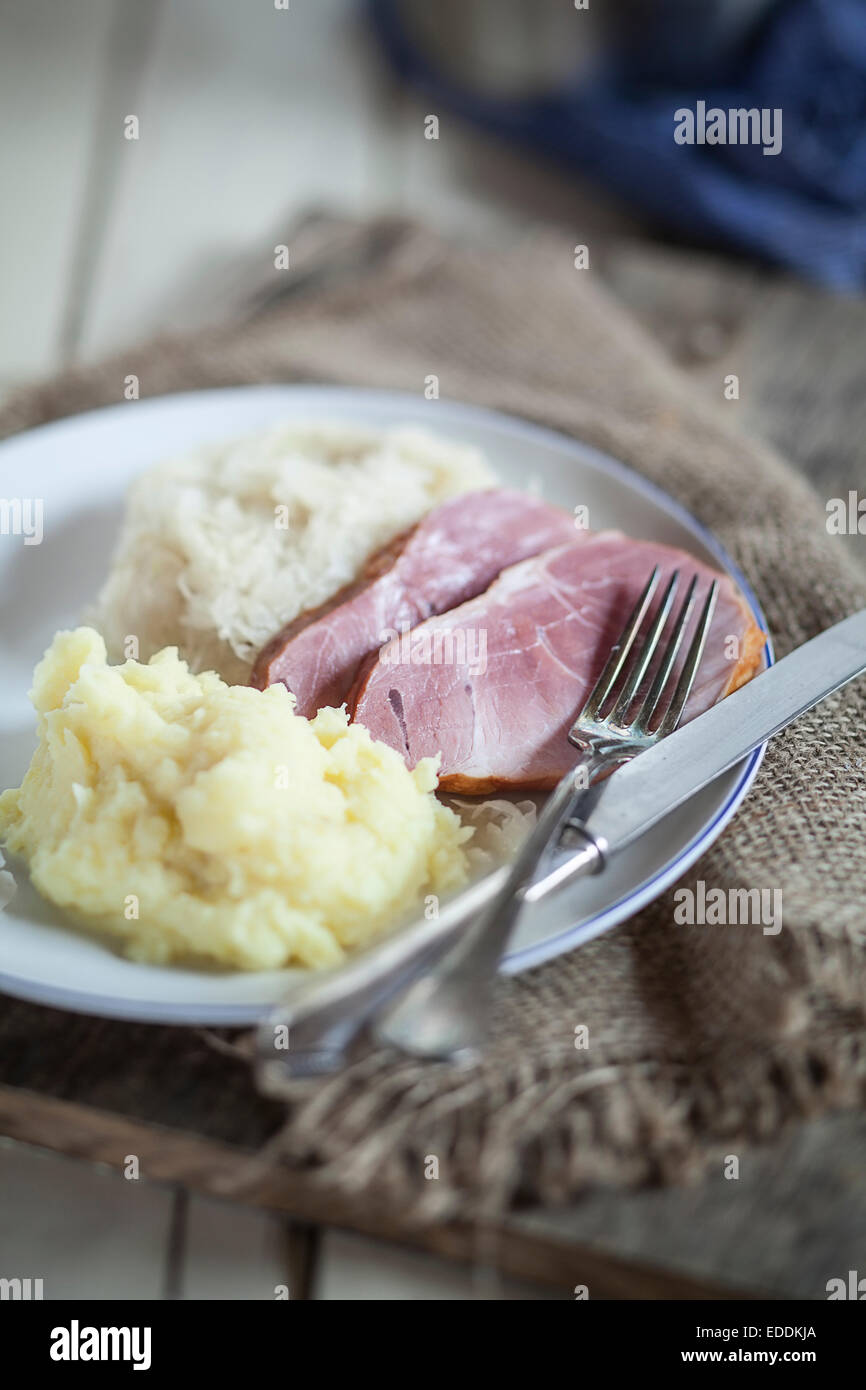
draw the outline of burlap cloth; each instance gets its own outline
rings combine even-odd
[[[676,926],[671,891],[619,929],[569,955],[499,984],[492,1046],[482,1065],[467,1071],[406,1060],[382,1050],[366,1054],[339,1077],[286,1088],[287,1121],[273,1160],[302,1166],[322,1182],[429,1215],[478,1212],[522,1200],[557,1201],[595,1180],[625,1185],[697,1174],[708,1160],[775,1133],[793,1117],[860,1102],[866,1081],[866,681],[848,687],[773,742],[751,797],[684,883],[783,890],[784,927],[775,937],[754,926]],[[805,483],[770,450],[736,434],[734,404],[711,405],[679,375],[588,271],[575,271],[572,247],[553,235],[504,251],[450,247],[421,229],[383,221],[365,229],[330,223],[298,235],[281,297],[245,320],[191,337],[152,343],[18,394],[0,414],[2,433],[122,399],[125,376],[136,373],[143,397],[184,389],[270,381],[326,381],[423,391],[426,377],[438,375],[442,395],[492,406],[555,427],[610,452],[669,491],[716,533],[754,585],[780,655],[866,603],[864,576],[825,527],[824,509]],[[589,1048],[575,1049],[575,1026],[588,1026]],[[439,1180],[425,1179],[427,1156],[438,1157]]]

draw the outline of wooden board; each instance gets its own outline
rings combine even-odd
[[[564,1297],[572,1297],[575,1285],[590,1283],[595,1297],[706,1298],[748,1296],[745,1292],[647,1265],[638,1260],[624,1261],[602,1248],[586,1248],[543,1229],[535,1231],[507,1221],[493,1231],[452,1223],[415,1230],[396,1220],[391,1212],[324,1193],[306,1177],[273,1167],[263,1170],[250,1151],[203,1137],[188,1129],[163,1128],[132,1119],[122,1112],[62,1101],[0,1084],[0,1132],[18,1140],[119,1168],[129,1155],[136,1155],[146,1181],[179,1183],[193,1191],[279,1211],[309,1223],[346,1229],[414,1246],[463,1263],[487,1265],[507,1275],[554,1287]]]
[[[859,1266],[866,1241],[866,1119],[833,1116],[803,1127],[765,1151],[740,1155],[743,1172],[735,1184],[718,1174],[695,1189],[623,1194],[594,1192],[567,1210],[529,1212],[510,1218],[493,1232],[449,1225],[432,1231],[406,1231],[392,1216],[328,1197],[301,1176],[281,1171],[263,1175],[250,1167],[250,1156],[280,1125],[280,1108],[254,1094],[246,1068],[213,1050],[200,1033],[92,1020],[10,1001],[0,1011],[0,1130],[16,1138],[117,1167],[127,1153],[138,1153],[148,1179],[262,1207],[302,1220],[412,1244],[455,1260],[497,1268],[510,1277],[543,1282],[563,1298],[578,1284],[588,1284],[592,1297],[713,1297],[767,1293],[780,1297],[824,1298],[827,1280]],[[835,322],[845,321],[847,344],[866,341],[865,307],[765,278],[757,295],[754,272],[701,257],[624,244],[610,249],[603,269],[610,283],[654,331],[663,322],[669,348],[704,392],[714,392],[723,366],[736,367],[751,391],[737,403],[751,427],[781,443],[788,416],[779,402],[821,379],[820,354],[828,352]],[[849,377],[844,373],[814,401],[812,426],[790,442],[799,463],[820,487],[855,485],[864,476],[857,410],[848,409]],[[812,355],[802,345],[793,364],[783,345],[794,324],[817,324]],[[837,439],[834,467],[845,466],[844,476],[826,472],[824,440]]]
[[[593,265],[706,396],[798,462],[825,498],[866,486],[866,307],[747,265],[622,237],[640,221],[585,185],[442,114],[439,142],[422,139],[427,104],[397,88],[353,16],[352,0],[293,0],[288,13],[221,0],[91,0],[82,8],[33,0],[2,21],[0,113],[17,138],[0,153],[4,198],[0,216],[8,266],[0,315],[0,384],[168,327],[192,328],[239,302],[302,209],[317,202],[350,212],[389,209],[415,214],[457,234],[498,241],[525,235],[535,220],[552,219],[591,247]],[[556,1297],[572,1298],[575,1284],[588,1284],[591,1297],[703,1297],[767,1291],[781,1297],[823,1298],[827,1279],[862,1266],[866,1244],[866,1119],[831,1116],[799,1128],[767,1149],[743,1154],[736,1183],[716,1172],[696,1188],[632,1193],[595,1191],[566,1210],[520,1212],[493,1231],[454,1226],[407,1232],[389,1214],[334,1201],[297,1174],[257,1172],[249,1158],[280,1124],[280,1108],[254,1094],[246,1068],[218,1055],[198,1033],[97,1021],[5,1000],[0,1003],[0,1133],[119,1170],[127,1154],[138,1153],[144,1168],[143,1206],[166,1259],[162,1283],[149,1271],[138,1292],[176,1296],[188,1238],[244,1248],[262,1279],[275,1279],[284,1261],[274,1242],[284,1232],[293,1290],[314,1289],[314,1221],[434,1251],[442,1257],[546,1284]],[[529,0],[522,51],[541,73],[564,48],[564,26],[587,18],[547,5],[540,24]],[[463,57],[506,81],[515,69],[496,0]],[[204,1199],[263,1208],[281,1217],[242,1236],[227,1205],[220,1220],[178,1192],[179,1185]],[[451,24],[466,36],[459,0],[449,1],[451,20],[418,0],[447,49]],[[188,1286],[208,1297],[219,1290],[205,1262],[190,1267]],[[141,119],[140,141],[123,141],[122,119],[131,112]],[[323,1264],[318,1298],[340,1288],[338,1272]],[[740,400],[725,402],[722,383],[731,371],[740,378]],[[841,541],[862,556],[862,537]]]
[[[586,1285],[591,1298],[695,1299],[753,1297],[824,1299],[828,1280],[860,1266],[866,1241],[866,1118],[860,1115],[831,1116],[798,1128],[773,1146],[741,1155],[739,1179],[725,1178],[721,1163],[715,1176],[692,1188],[627,1193],[598,1190],[567,1209],[527,1211],[511,1216],[493,1229],[451,1223],[427,1229],[408,1228],[388,1212],[326,1194],[304,1175],[258,1165],[249,1148],[204,1137],[187,1126],[166,1127],[131,1116],[121,1097],[124,1076],[118,1071],[114,1108],[100,1108],[0,1085],[0,1131],[14,1138],[118,1169],[136,1154],[144,1183],[177,1183],[194,1192],[281,1212],[299,1221],[372,1235],[548,1287],[559,1297],[573,1298],[575,1286]]]

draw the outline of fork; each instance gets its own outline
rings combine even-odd
[[[692,577],[665,645],[661,641],[672,612],[680,579],[679,570],[671,575],[654,616],[649,615],[661,573],[656,565],[598,679],[568,734],[568,739],[582,754],[575,767],[563,778],[542,809],[533,832],[522,847],[502,887],[458,945],[430,971],[389,1002],[373,1021],[374,1037],[416,1056],[467,1061],[476,1057],[486,1037],[495,974],[513,926],[524,904],[537,900],[579,873],[596,872],[604,865],[599,850],[570,819],[579,793],[611,770],[658,742],[676,729],[700,666],[718,594],[718,581],[712,581],[681,670],[666,706],[665,699],[695,602],[698,575]],[[660,657],[647,692],[641,697],[643,684],[659,651]],[[545,873],[544,860],[559,859]]]

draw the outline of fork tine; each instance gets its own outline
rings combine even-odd
[[[608,660],[579,715],[569,735],[573,735],[580,720],[596,718],[600,707],[613,688],[623,668],[645,616],[658,582],[659,567],[655,566],[646,585],[617,641],[612,648]]]
[[[673,571],[644,645],[638,657],[632,664],[615,705],[608,718],[614,724],[620,725],[625,723],[635,696],[646,674],[659,643],[660,638],[669,616],[679,579],[679,571]]]
[[[692,611],[698,576],[694,575],[691,580],[661,662],[652,683],[634,723],[639,732],[647,732],[650,721],[665,690],[677,657],[687,623]]]
[[[659,726],[658,737],[664,738],[676,728],[691,690],[701,662],[718,595],[718,583],[715,579],[710,586],[697,628],[691,644],[670,705]]]

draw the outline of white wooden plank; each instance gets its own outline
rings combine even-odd
[[[290,1296],[286,1223],[285,1218],[239,1205],[194,1197],[189,1201],[182,1275],[182,1296],[186,1299],[221,1300],[276,1300],[284,1287]]]
[[[331,1231],[324,1234],[313,1291],[316,1300],[339,1301],[548,1300],[551,1294],[537,1286],[503,1278],[490,1268],[471,1269],[431,1255],[341,1232]]]
[[[56,0],[30,0],[3,7],[0,25],[0,239],[3,250],[3,274],[0,278],[0,374],[17,380],[52,368],[57,361],[99,106],[103,68],[109,42],[115,0],[87,0],[83,3],[57,5]]]
[[[157,1299],[162,1296],[171,1200],[170,1190],[139,1180],[130,1180],[89,1165],[4,1140],[0,1142],[0,1277],[42,1279],[44,1299]]]
[[[378,119],[353,0],[292,0],[289,10],[277,10],[272,3],[240,6],[236,0],[166,0],[159,17],[144,88],[130,113],[139,116],[140,139],[124,141],[115,202],[105,238],[105,249],[84,323],[81,346],[87,356],[164,328],[190,327],[221,315],[240,292],[237,267],[248,259],[261,278],[273,270],[274,246],[287,238],[293,217],[316,202],[354,213],[370,206],[371,133]]]

